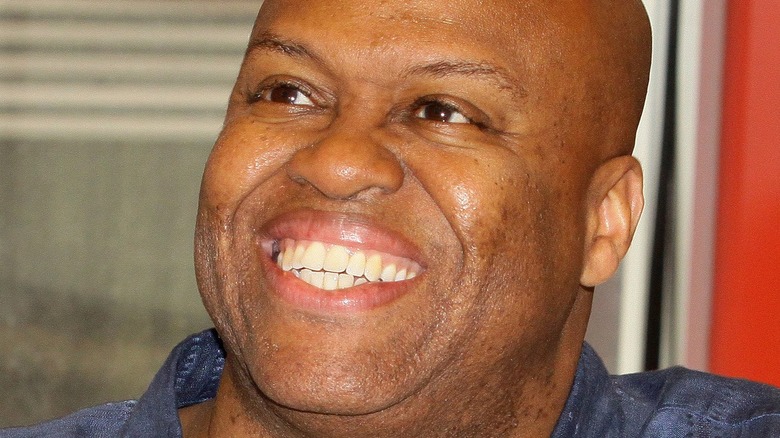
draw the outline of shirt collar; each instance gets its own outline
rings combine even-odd
[[[621,418],[614,418],[615,414],[620,416],[621,409],[615,409],[614,403],[618,402],[608,395],[612,384],[610,376],[603,363],[589,344],[584,342],[573,384],[567,401],[551,438],[564,438],[586,436],[618,436],[611,433],[611,429],[614,425],[621,424]]]
[[[177,409],[205,401],[215,397],[225,362],[225,352],[220,339],[213,328],[189,337],[174,349],[133,410],[122,431],[122,436],[160,436],[179,437],[182,433]]]

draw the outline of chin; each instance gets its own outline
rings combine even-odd
[[[304,360],[299,359],[294,362],[284,355],[273,355],[257,362],[250,371],[254,386],[259,389],[266,398],[279,407],[300,412],[328,415],[367,415],[382,411],[392,407],[419,390],[421,385],[388,371],[395,369],[391,365],[362,360],[359,352],[346,359],[334,356],[311,354]]]
[[[270,401],[274,407],[293,411],[330,415],[367,415],[388,409],[411,397],[422,390],[431,373],[419,359],[426,349],[426,338],[417,331],[404,330],[405,325],[388,314],[383,317],[384,324],[379,325],[373,318],[368,320],[357,318],[346,321],[340,315],[334,318],[316,317],[306,313],[291,313],[284,303],[266,302],[251,306],[259,310],[242,318],[238,312],[221,319],[217,327],[229,353],[229,359],[240,373],[241,392],[259,392],[263,399]],[[256,397],[256,393],[247,395],[249,400]]]

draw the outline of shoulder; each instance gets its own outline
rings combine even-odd
[[[621,399],[627,414],[646,419],[642,423],[642,436],[667,436],[669,430],[679,430],[699,436],[780,436],[780,390],[771,386],[739,379],[726,378],[678,367],[665,370],[612,377],[612,388]],[[665,431],[662,435],[656,434]]]
[[[125,424],[137,402],[130,400],[122,402],[109,403],[81,410],[62,418],[45,422],[34,426],[13,428],[0,430],[0,438],[28,438],[57,436],[58,437],[96,437],[119,436],[120,430]]]
[[[599,358],[589,345],[584,344],[571,392],[554,434],[555,438],[584,437],[650,437],[654,438],[677,437],[780,437],[780,389],[744,380],[726,378],[677,367],[664,370],[611,377]]]

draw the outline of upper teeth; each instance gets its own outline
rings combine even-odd
[[[282,270],[291,272],[306,283],[325,290],[337,290],[377,281],[400,281],[414,278],[422,271],[420,265],[409,259],[371,250],[358,250],[338,245],[331,245],[316,241],[297,241],[290,239],[284,239],[279,244],[277,249],[272,256],[276,256],[276,262]]]

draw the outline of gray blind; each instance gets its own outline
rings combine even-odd
[[[219,129],[231,84],[235,77],[259,1],[156,1],[38,0],[1,0],[0,5],[0,137],[17,139],[117,138],[140,137],[187,139],[214,138]]]

